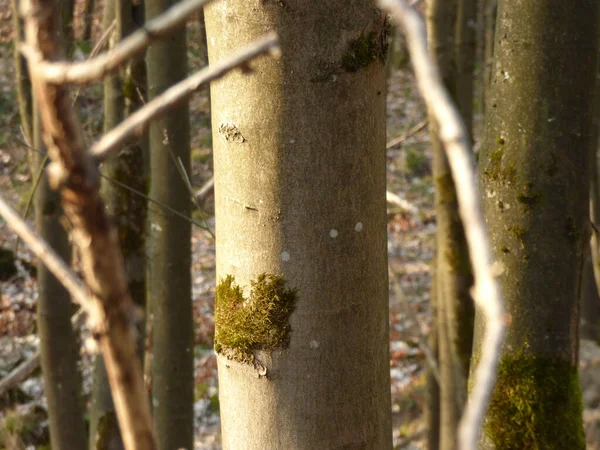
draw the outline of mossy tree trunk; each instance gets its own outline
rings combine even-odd
[[[41,364],[44,382],[44,390],[48,406],[51,445],[54,450],[82,450],[86,448],[87,434],[84,421],[83,400],[81,396],[81,379],[77,364],[79,357],[79,347],[70,321],[74,310],[69,294],[59,281],[53,276],[43,263],[38,262],[37,269],[38,294],[37,307],[37,330],[40,338],[41,354]],[[60,203],[60,195],[49,187],[46,175],[43,175],[37,188],[34,199],[36,228],[41,237],[68,263],[71,259],[71,249],[66,232],[60,222],[62,211]],[[33,146],[38,149],[45,149],[42,137],[41,124],[35,107],[33,121]],[[35,173],[39,170],[45,158],[41,155],[36,155]]]
[[[127,274],[129,291],[133,301],[141,308],[145,306],[146,288],[146,275],[145,240],[147,204],[145,199],[121,188],[111,181],[104,180],[103,193],[109,211],[117,225]],[[117,125],[128,115],[141,106],[146,92],[145,65],[142,57],[130,63],[119,73],[106,78],[104,84],[104,133],[108,132]],[[90,449],[99,450],[119,450],[123,447],[110,388],[102,355],[97,355],[95,361],[90,424]],[[102,172],[113,180],[125,184],[142,193],[147,192],[147,134],[136,143],[125,148],[116,156],[104,163]],[[111,36],[109,44],[111,48],[130,33],[143,24],[143,10],[141,5],[135,5],[129,0],[109,0],[104,3],[103,27],[106,29],[116,18],[116,29]],[[143,341],[143,325],[138,330]],[[139,347],[142,354],[143,343]]]
[[[588,168],[594,100],[598,27],[598,2],[580,2],[503,0],[499,5],[491,95],[480,163],[480,185],[500,283],[507,307],[509,324],[500,362],[498,379],[486,417],[480,448],[506,449],[510,448],[585,449],[585,441],[582,424],[582,408],[578,374],[579,316],[578,302],[583,258],[589,244],[590,231],[588,202],[589,188]],[[476,352],[481,343],[482,317],[478,316]]]
[[[437,331],[439,343],[440,388],[440,449],[447,450],[455,449],[458,425],[467,396],[466,387],[472,344],[474,311],[472,299],[469,293],[473,280],[462,223],[459,216],[455,188],[443,147],[438,135],[438,124],[430,117],[430,125],[433,159],[433,174],[435,182],[436,216],[437,225],[436,242],[436,283],[435,288]],[[467,17],[474,15],[474,11],[466,12],[466,8],[475,5],[464,4],[457,9],[457,3],[444,0],[432,0],[428,5],[428,31],[430,52],[440,69],[444,82],[464,113],[472,115],[472,70],[474,46],[465,22]],[[469,50],[470,55],[458,55]],[[462,73],[457,70],[459,62]]]
[[[190,223],[149,203],[148,287],[147,297],[152,313],[152,343],[153,360],[152,383],[152,400],[155,426],[159,450],[171,450],[180,448],[193,449],[193,411],[194,389],[193,366],[193,323],[191,293],[191,232]],[[150,128],[150,196],[187,216],[191,214],[191,201],[190,194],[178,169],[178,163],[189,175],[190,163],[189,108],[187,103],[173,110],[164,118],[153,123]],[[185,27],[164,39],[152,44],[147,53],[148,91],[150,100],[187,76],[186,33]],[[146,16],[149,21],[176,2],[170,0],[145,0]]]
[[[215,172],[217,243],[216,349],[218,353],[219,382],[223,448],[228,450],[301,449],[388,449],[392,448],[388,335],[388,294],[385,189],[385,91],[386,17],[368,0],[316,0],[264,1],[250,8],[245,0],[212,3],[205,11],[210,62],[216,63],[274,28],[279,35],[283,57],[279,60],[264,58],[256,62],[252,74],[233,73],[212,85],[212,113]],[[241,288],[235,290],[230,275]]]

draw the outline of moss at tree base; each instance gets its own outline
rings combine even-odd
[[[550,450],[557,449],[582,450],[586,449],[582,418],[582,401],[577,368],[564,361],[548,358],[518,355],[504,357],[500,363],[497,382],[491,401],[484,430],[486,436],[496,450]]]
[[[251,289],[249,297],[244,297],[241,287],[235,284],[233,276],[229,275],[218,283],[216,290],[215,303],[215,334],[214,347],[216,352],[241,362],[250,363],[254,362],[254,351],[268,351],[278,348],[286,348],[289,344],[289,336],[291,329],[289,322],[289,318],[295,307],[296,297],[296,290],[285,288],[286,282],[283,275],[263,274],[251,282]]]

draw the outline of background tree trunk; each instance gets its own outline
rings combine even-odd
[[[523,2],[519,0],[503,0],[499,5],[494,69],[485,138],[480,161],[481,190],[502,291],[507,305],[509,325],[499,367],[498,379],[486,418],[481,448],[510,448],[585,449],[578,373],[579,317],[578,304],[583,256],[589,244],[588,171],[596,69],[598,2],[576,3],[553,0],[546,2]],[[476,353],[480,344],[483,319],[478,317]]]
[[[104,180],[103,193],[109,211],[117,225],[127,274],[129,291],[134,303],[141,308],[145,307],[146,287],[146,276],[145,239],[147,208],[145,199],[121,188],[109,180]],[[104,84],[104,133],[108,132],[118,124],[129,114],[141,106],[146,91],[145,66],[143,57],[129,63],[121,73],[106,78]],[[123,448],[122,442],[102,355],[97,355],[95,362],[91,417],[90,422],[90,448],[98,450],[118,450]],[[106,161],[103,166],[103,173],[111,179],[124,184],[142,193],[147,193],[147,134],[138,143],[125,148],[116,156]],[[129,0],[108,0],[104,6],[103,26],[105,30],[116,19],[116,28],[111,37],[109,44],[111,48],[139,26],[143,25],[143,12]],[[143,355],[143,323],[138,330],[140,334],[139,352]]]
[[[458,0],[458,4],[456,24],[455,41],[456,87],[456,101],[468,131],[473,138],[473,127],[472,129],[473,115],[474,83],[474,73],[476,53],[476,44],[477,0]]]
[[[188,222],[150,204],[149,209],[148,284],[147,298],[151,306],[153,318],[152,334],[153,348],[152,401],[159,450],[193,449],[193,411],[194,389],[193,366],[193,322],[191,296],[191,228]],[[179,163],[189,175],[190,167],[189,109],[186,103],[151,125],[150,130],[150,196],[189,217],[191,212],[190,194],[177,167]],[[186,30],[182,29],[167,38],[152,44],[147,54],[148,91],[150,100],[187,75]],[[146,0],[146,16],[149,21],[173,4],[172,0]]]
[[[425,421],[428,432],[428,450],[439,450],[440,442],[440,384],[434,372],[434,368],[428,365],[426,376],[426,400]],[[428,337],[428,344],[433,358],[437,363],[439,360],[438,314],[437,309],[437,288],[438,284],[435,270],[436,264],[434,263],[432,267],[431,312],[431,318],[430,333]]]
[[[430,128],[433,157],[433,174],[436,192],[436,220],[437,224],[436,245],[436,284],[435,288],[439,349],[440,383],[440,449],[451,450],[456,449],[458,425],[467,395],[466,386],[472,343],[474,310],[469,291],[473,282],[466,240],[459,215],[455,189],[447,159],[438,134],[438,123],[430,116]],[[466,24],[467,18],[476,12],[466,12],[466,4],[457,9],[457,3],[444,0],[432,0],[428,5],[428,23],[429,49],[439,68],[446,86],[463,111],[472,115],[472,74],[473,54],[457,56],[465,49],[473,53]],[[459,61],[463,72],[459,75],[457,68]],[[457,13],[463,14],[458,22]],[[459,91],[462,97],[457,99]],[[472,67],[467,74],[467,67]]]
[[[236,72],[212,84],[212,114],[216,188],[217,263],[216,332],[223,447],[230,450],[279,448],[288,450],[336,448],[355,449],[388,449],[392,447],[388,337],[388,301],[385,186],[385,60],[388,25],[384,14],[369,1],[315,0],[265,1],[250,9],[245,0],[212,3],[205,11],[210,62],[215,63],[274,28],[279,33],[282,60],[259,59],[251,76]],[[231,289],[233,275],[241,290]],[[237,305],[235,314],[228,314],[230,304]]]
[[[43,263],[38,262],[37,269],[38,292],[37,311],[37,326],[41,349],[41,361],[44,383],[44,391],[48,405],[51,445],[53,450],[82,450],[86,448],[87,433],[85,428],[83,402],[81,395],[81,379],[77,365],[79,349],[71,323],[71,316],[74,311],[69,294],[59,281],[53,276]],[[71,249],[66,232],[60,222],[62,212],[59,193],[50,189],[44,173],[35,193],[35,222],[39,235],[66,261],[71,261]],[[33,146],[38,149],[45,149],[37,110],[33,113]],[[36,155],[38,171],[45,159],[43,155]]]
[[[19,107],[20,120],[24,135],[30,146],[33,145],[32,116],[32,95],[31,82],[26,59],[21,53],[16,43],[25,41],[23,21],[19,12],[20,0],[11,0],[12,9],[14,41],[13,49],[17,99]],[[34,159],[35,158],[30,158],[30,162]],[[35,165],[31,163],[31,168]]]
[[[497,11],[498,9],[498,0],[484,0],[486,6],[484,14],[485,22],[485,48],[483,64],[483,87],[482,85],[483,108],[484,114],[486,111],[486,107],[490,94],[490,88],[494,63],[494,52]]]

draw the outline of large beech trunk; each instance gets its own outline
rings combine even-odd
[[[245,0],[212,3],[205,11],[210,63],[218,62],[271,29],[278,31],[283,55],[280,60],[262,59],[254,64],[252,74],[234,73],[211,85],[217,234],[217,266],[216,331],[223,447],[230,450],[299,449],[391,449],[391,436],[388,341],[388,305],[385,184],[385,68],[387,24],[384,15],[368,0],[300,0],[255,2],[251,8]]]

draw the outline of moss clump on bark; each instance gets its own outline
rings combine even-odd
[[[215,351],[240,362],[252,363],[254,359],[254,352],[259,350],[266,351],[288,347],[291,328],[289,324],[289,318],[295,308],[297,293],[295,289],[286,288],[286,281],[283,275],[276,275],[263,273],[251,282],[251,289],[248,297],[244,297],[242,288],[236,284],[233,276],[229,275],[220,281],[216,288],[215,305]]]
[[[516,356],[505,356],[500,362],[497,382],[490,404],[484,432],[487,438],[493,443],[496,450],[522,449],[539,450],[585,449],[585,439],[582,420],[582,404],[578,373],[576,368],[561,360],[520,354]]]
[[[505,228],[509,231],[513,233],[520,244],[522,249],[525,249],[525,236],[527,235],[528,231],[522,227],[516,225]]]
[[[379,53],[377,42],[377,36],[375,32],[371,32],[365,36],[362,36],[350,42],[347,49],[342,58],[342,65],[345,70],[349,72],[355,72],[377,60]]]

